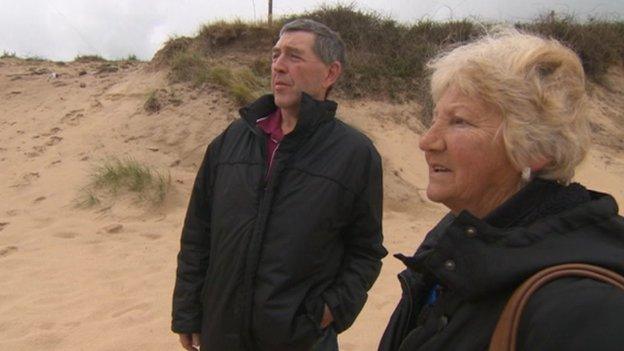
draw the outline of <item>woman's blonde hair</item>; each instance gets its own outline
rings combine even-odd
[[[466,95],[480,99],[498,109],[502,115],[503,120],[501,128],[502,136],[509,159],[520,170],[539,160],[548,160],[547,164],[536,176],[541,178],[556,180],[565,184],[569,183],[576,167],[586,156],[590,140],[590,131],[587,116],[587,98],[585,88],[585,75],[579,57],[571,50],[555,40],[542,38],[513,29],[498,29],[496,33],[487,35],[474,42],[456,48],[433,59],[428,65],[432,70],[431,87],[433,100],[435,104],[450,86],[456,87]]]

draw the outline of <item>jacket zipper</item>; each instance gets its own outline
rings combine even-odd
[[[263,176],[258,191],[259,206],[258,211],[257,221],[248,245],[245,267],[245,275],[243,281],[243,299],[241,303],[244,307],[242,310],[242,325],[243,343],[250,349],[254,349],[253,339],[249,338],[247,331],[251,330],[252,326],[253,298],[253,281],[255,278],[255,270],[260,257],[260,248],[262,244],[262,238],[266,229],[266,224],[268,220],[268,215],[273,196],[273,191],[275,176],[271,170],[276,152],[271,155],[270,164],[268,168],[266,161],[267,154],[266,141],[267,136],[263,133],[257,133],[261,138],[261,147],[265,170],[261,174],[268,175],[272,173],[270,177]],[[277,163],[275,170],[278,170]]]

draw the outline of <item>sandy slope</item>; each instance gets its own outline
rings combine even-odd
[[[2,59],[0,63],[0,266],[0,350],[26,350],[41,348],[49,350],[177,350],[177,339],[169,330],[170,304],[179,234],[191,185],[206,144],[236,116],[236,107],[215,89],[191,90],[181,85],[168,86],[165,73],[151,71],[144,63],[127,64],[117,72],[97,73],[99,63],[62,65]],[[427,178],[422,154],[418,149],[418,106],[355,101],[343,101],[339,113],[343,119],[359,127],[372,137],[383,156],[385,169],[385,244],[391,253],[413,251],[429,228],[444,212],[444,208],[423,199]],[[108,156],[129,156],[171,174],[173,189],[164,204],[157,208],[136,206],[129,198],[85,210],[74,207],[81,188],[88,183],[91,169]],[[622,138],[624,74],[620,68],[612,73],[608,89],[594,87],[596,117],[594,126],[599,144],[579,171],[578,179],[591,187],[613,193],[621,204],[624,199],[624,160]],[[402,269],[400,263],[390,256],[385,260],[381,276],[371,292],[369,302],[354,326],[340,337],[341,350],[373,350],[400,293],[395,276]],[[165,105],[159,113],[148,114],[142,107],[149,93],[157,89]]]

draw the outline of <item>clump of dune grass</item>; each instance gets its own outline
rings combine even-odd
[[[257,98],[267,90],[268,82],[268,78],[262,78],[257,76],[252,70],[247,67],[243,67],[238,69],[230,69],[225,66],[215,66],[210,69],[208,77],[209,81],[222,87],[233,97],[238,104],[243,105],[249,103]]]
[[[169,78],[173,82],[189,82],[195,87],[199,87],[207,83],[211,83],[220,87],[234,99],[237,104],[242,105],[249,103],[262,94],[267,90],[269,77],[260,77],[251,69],[245,66],[241,68],[231,68],[222,64],[218,64],[196,52],[181,51],[172,55]]]
[[[195,86],[200,86],[208,80],[209,61],[196,52],[191,52],[181,51],[172,54],[170,65],[169,79],[174,83],[183,82],[190,82]]]
[[[99,204],[105,200],[113,200],[119,196],[124,194],[128,194],[132,195],[137,203],[146,203],[152,205],[158,205],[162,203],[166,197],[171,185],[171,179],[169,174],[164,174],[131,158],[124,159],[114,158],[109,158],[99,165],[95,167],[91,175],[91,182],[83,189],[78,201],[78,206],[85,207],[90,207]]]
[[[95,206],[100,204],[101,200],[99,196],[92,190],[94,189],[83,189],[82,192],[79,197],[76,201],[76,206],[82,208],[87,208]]]
[[[157,95],[157,91],[152,91],[148,96],[147,100],[144,104],[144,109],[149,113],[154,113],[159,111],[162,107],[162,105]]]

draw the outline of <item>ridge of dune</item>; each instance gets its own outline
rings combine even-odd
[[[171,298],[180,231],[195,173],[208,143],[237,116],[237,106],[220,90],[210,86],[195,90],[183,84],[169,84],[165,70],[155,70],[146,63],[119,63],[116,70],[105,71],[99,62],[74,63],[32,62],[11,58],[0,60],[0,177],[0,281],[4,282],[0,296],[0,350],[21,350],[44,348],[51,350],[177,350],[177,338],[169,331]],[[427,171],[422,152],[418,148],[419,134],[424,128],[419,121],[420,107],[415,103],[398,104],[380,101],[339,99],[339,117],[364,131],[375,143],[383,157],[385,201],[384,222],[385,244],[390,253],[412,253],[428,230],[445,212],[444,207],[426,200]],[[613,194],[620,204],[624,203],[624,125],[624,67],[615,67],[610,72],[604,85],[591,85],[592,123],[595,145],[578,173],[577,180],[591,188]],[[80,209],[74,206],[80,189],[87,184],[92,167],[110,156],[130,157],[171,174],[172,190],[160,207],[139,206],[124,198],[111,205]],[[389,255],[365,308],[353,327],[340,336],[341,350],[374,350],[401,292],[395,275],[402,269],[400,262]],[[142,106],[153,91],[163,105],[159,112],[149,113]]]

